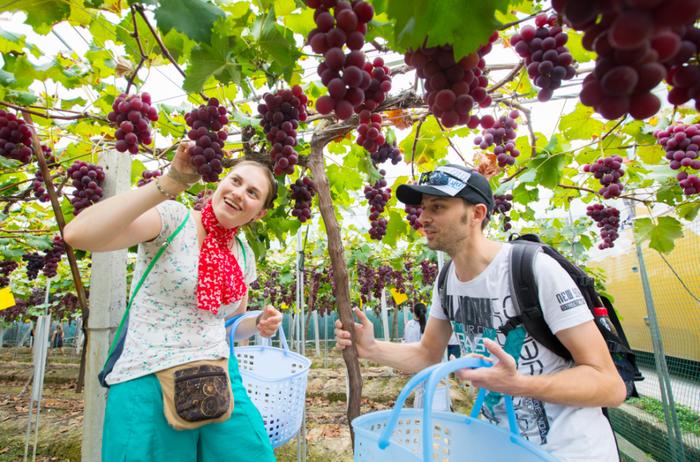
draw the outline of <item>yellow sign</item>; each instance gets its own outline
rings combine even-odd
[[[12,293],[9,286],[0,290],[0,310],[2,310],[15,306],[16,302]]]
[[[394,288],[390,288],[390,292],[396,305],[399,305],[408,300],[408,296],[404,293],[399,292]]]
[[[289,308],[289,306],[284,302],[283,301],[280,305],[280,306],[283,310]]]

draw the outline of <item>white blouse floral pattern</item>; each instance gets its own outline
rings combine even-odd
[[[159,259],[145,280],[131,307],[124,349],[113,370],[106,379],[109,385],[141,377],[170,367],[196,360],[226,358],[230,355],[223,320],[236,311],[240,302],[222,306],[217,315],[197,308],[196,291],[198,268],[199,247],[195,219],[190,215],[186,224]],[[160,247],[185,218],[188,210],[184,205],[174,201],[166,201],[157,207],[162,223],[161,231],[155,239],[139,245],[132,283],[132,290]],[[232,251],[242,269],[246,283],[250,284],[256,279],[255,256],[246,243],[243,250],[238,239],[234,239]]]

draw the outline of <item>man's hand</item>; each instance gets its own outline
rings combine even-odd
[[[271,305],[267,305],[260,316],[256,327],[262,337],[270,337],[274,335],[283,320],[283,316],[281,312],[276,309]]]
[[[370,350],[375,343],[374,332],[374,326],[362,310],[355,308],[353,310],[361,322],[354,324],[355,337],[357,350],[360,357],[367,357]],[[335,329],[336,347],[340,350],[352,345],[352,340],[350,332],[343,329],[341,321],[337,320]]]
[[[504,351],[497,342],[488,339],[484,339],[484,345],[489,352],[499,361],[492,366],[487,368],[469,369],[461,369],[456,372],[456,376],[462,380],[469,381],[476,387],[506,394],[518,396],[519,382],[522,377],[517,371],[516,363],[513,357]],[[474,355],[491,362],[495,362],[493,357],[485,357],[481,355]]]

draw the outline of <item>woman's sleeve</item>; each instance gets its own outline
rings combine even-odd
[[[161,228],[159,234],[153,239],[142,244],[146,246],[160,246],[172,233],[179,226],[186,215],[187,209],[184,205],[176,201],[168,200],[157,205],[156,209],[160,216],[161,222]]]

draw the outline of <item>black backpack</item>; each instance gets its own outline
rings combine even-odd
[[[644,380],[636,364],[635,354],[631,349],[615,311],[610,301],[595,290],[593,279],[577,266],[572,263],[556,250],[540,241],[539,237],[533,234],[526,234],[511,240],[512,246],[510,279],[514,310],[519,313],[498,329],[505,335],[520,325],[537,341],[558,355],[566,359],[572,359],[571,354],[551,331],[545,321],[539,300],[534,271],[534,259],[540,248],[546,254],[553,258],[566,270],[580,290],[592,315],[594,308],[604,306],[608,312],[608,316],[618,335],[606,328],[598,317],[594,316],[595,323],[605,340],[612,358],[627,388],[627,398],[638,396],[634,381]],[[445,308],[446,304],[446,276],[452,261],[444,264],[438,277],[438,287],[441,303]]]

